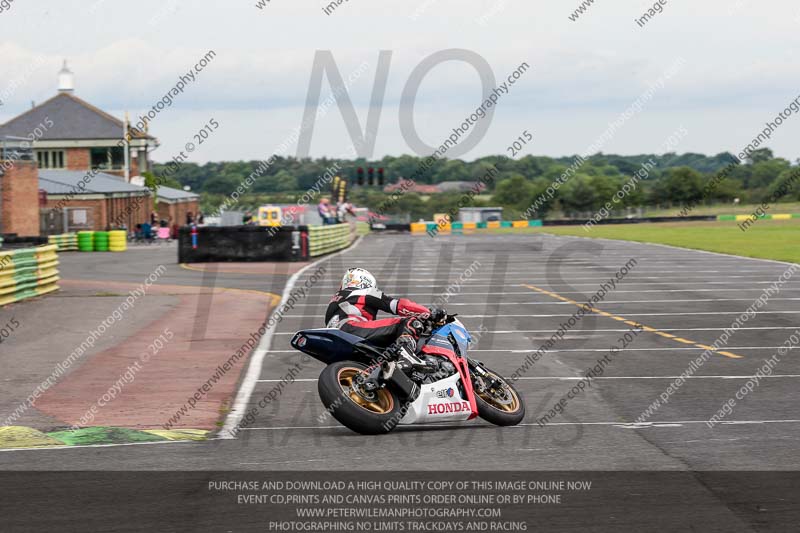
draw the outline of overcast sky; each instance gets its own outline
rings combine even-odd
[[[800,94],[800,69],[796,68],[800,39],[800,5],[788,0],[669,0],[661,13],[641,27],[635,22],[654,2],[598,0],[574,22],[568,18],[581,0],[348,0],[327,16],[321,9],[327,2],[312,0],[271,0],[262,10],[254,6],[258,0],[138,0],[15,0],[0,16],[0,98],[6,93],[0,112],[1,123],[55,94],[57,73],[65,57],[76,76],[76,95],[117,116],[146,112],[210,49],[218,56],[177,99],[155,119],[150,130],[162,143],[152,157],[160,162],[171,158],[213,117],[221,126],[189,159],[196,162],[267,158],[301,122],[316,50],[331,50],[344,77],[366,65],[349,91],[364,128],[380,50],[393,52],[374,156],[412,153],[399,129],[400,97],[411,71],[427,56],[448,48],[470,49],[487,60],[499,82],[524,61],[532,67],[499,103],[486,135],[464,158],[507,153],[505,149],[527,129],[535,139],[521,154],[560,156],[584,152],[614,120],[681,58],[686,62],[603,147],[604,152],[627,154],[658,152],[667,137],[682,125],[688,133],[674,150],[713,154],[725,151],[738,152],[778,113]],[[434,69],[422,82],[413,114],[421,138],[430,145],[439,144],[481,102],[481,83],[473,66],[453,61]],[[317,124],[310,148],[312,156],[341,155],[350,144],[341,114],[334,106]],[[794,160],[799,156],[800,116],[794,116],[778,128],[769,144],[776,154]],[[19,88],[6,91],[15,78]],[[322,98],[330,92],[326,80]]]

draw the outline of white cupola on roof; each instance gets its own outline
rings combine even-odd
[[[68,69],[66,60],[64,60],[63,67],[59,72],[58,79],[58,92],[65,92],[69,93],[74,92],[74,74]]]

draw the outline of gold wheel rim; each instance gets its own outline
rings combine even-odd
[[[476,391],[479,397],[492,407],[500,411],[510,413],[514,413],[519,409],[520,403],[518,396],[515,390],[508,385],[501,377],[493,373],[489,372],[490,376],[495,379],[499,379],[503,384],[503,390],[510,396],[511,402],[506,404],[499,401],[485,389],[481,392]]]
[[[360,369],[349,367],[345,367],[339,371],[337,378],[342,392],[349,397],[351,401],[360,407],[372,413],[379,414],[386,414],[392,411],[394,407],[394,403],[392,395],[385,389],[380,389],[374,392],[376,399],[372,401],[366,399],[355,390],[354,382],[358,375],[363,373]]]

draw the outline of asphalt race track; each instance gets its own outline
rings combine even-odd
[[[155,469],[164,470],[321,470],[363,468],[374,470],[410,469],[531,470],[791,470],[800,468],[800,458],[795,453],[800,427],[795,398],[800,376],[794,350],[784,350],[769,376],[760,379],[712,429],[705,424],[774,355],[798,327],[800,288],[797,279],[789,279],[729,340],[700,367],[642,424],[635,421],[705,351],[758,297],[790,267],[786,264],[641,244],[536,235],[493,235],[418,237],[385,234],[368,236],[353,249],[322,260],[327,272],[277,325],[247,404],[255,407],[298,362],[302,372],[240,432],[238,440],[221,439],[205,442],[0,452],[0,468],[7,470]],[[304,360],[287,346],[291,335],[298,329],[321,326],[323,310],[346,266],[363,266],[374,272],[385,291],[427,304],[449,291],[448,311],[457,312],[471,332],[482,332],[472,355],[503,375],[511,375],[577,310],[627,263],[629,270],[594,308],[599,311],[584,317],[515,383],[528,407],[523,426],[499,429],[477,420],[458,426],[403,427],[384,437],[364,437],[351,432],[324,413],[315,388],[321,364]],[[536,422],[635,326],[644,326],[610,363],[543,428]],[[294,283],[298,288],[315,269],[310,267]]]
[[[15,503],[6,524],[21,531],[162,529],[168,521],[175,530],[263,530],[272,507],[238,507],[235,499],[203,489],[211,479],[231,479],[236,470],[264,479],[325,477],[356,475],[366,479],[398,479],[407,470],[410,476],[488,475],[554,477],[593,480],[592,492],[576,495],[563,505],[528,508],[520,516],[552,531],[592,530],[602,523],[617,530],[692,530],[701,523],[706,531],[785,531],[798,522],[795,472],[800,466],[796,450],[800,429],[795,400],[800,374],[791,337],[798,328],[800,289],[790,265],[651,245],[539,235],[412,236],[387,234],[366,236],[355,247],[303,269],[293,281],[294,306],[274,329],[268,351],[258,347],[239,385],[238,409],[229,414],[221,435],[207,442],[176,442],[0,451],[3,497]],[[288,343],[295,330],[321,326],[323,312],[346,267],[364,266],[374,273],[386,292],[428,304],[448,294],[446,308],[457,313],[478,340],[471,354],[505,376],[519,375],[516,385],[528,407],[521,426],[500,429],[477,420],[462,424],[401,427],[385,437],[365,437],[352,433],[323,412],[315,383],[322,365],[290,350]],[[228,286],[278,293],[294,269],[273,273],[260,284],[252,277],[222,271],[219,277],[171,266],[169,283]],[[86,272],[89,279],[128,274],[135,280],[152,260],[165,261],[164,252],[140,251],[140,264],[131,272]],[[235,440],[223,436],[240,421],[238,413],[257,407],[255,421],[244,425]],[[522,365],[560,329],[562,335],[534,364]],[[733,398],[734,403],[712,428],[705,423]],[[579,320],[569,319],[595,295],[591,312]],[[727,339],[700,364],[693,363],[719,338]],[[301,369],[293,383],[278,384],[299,363]],[[575,391],[558,414],[552,407],[571,390]],[[748,316],[746,311],[760,297],[763,305]],[[607,362],[584,378],[604,357]],[[783,275],[780,286],[763,295]],[[651,407],[663,395],[667,403]],[[722,335],[739,319],[736,330]],[[311,279],[323,266],[324,276]]]

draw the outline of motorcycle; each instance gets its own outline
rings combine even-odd
[[[353,431],[363,434],[381,434],[390,432],[398,425],[464,421],[479,417],[495,425],[508,426],[519,424],[525,416],[525,406],[517,390],[501,376],[487,368],[482,362],[469,358],[467,353],[472,339],[464,325],[453,315],[447,315],[437,323],[426,320],[426,333],[421,336],[415,354],[403,347],[380,348],[359,337],[334,328],[322,328],[299,331],[291,338],[292,347],[326,364],[319,377],[318,390],[322,403],[335,419]]]

